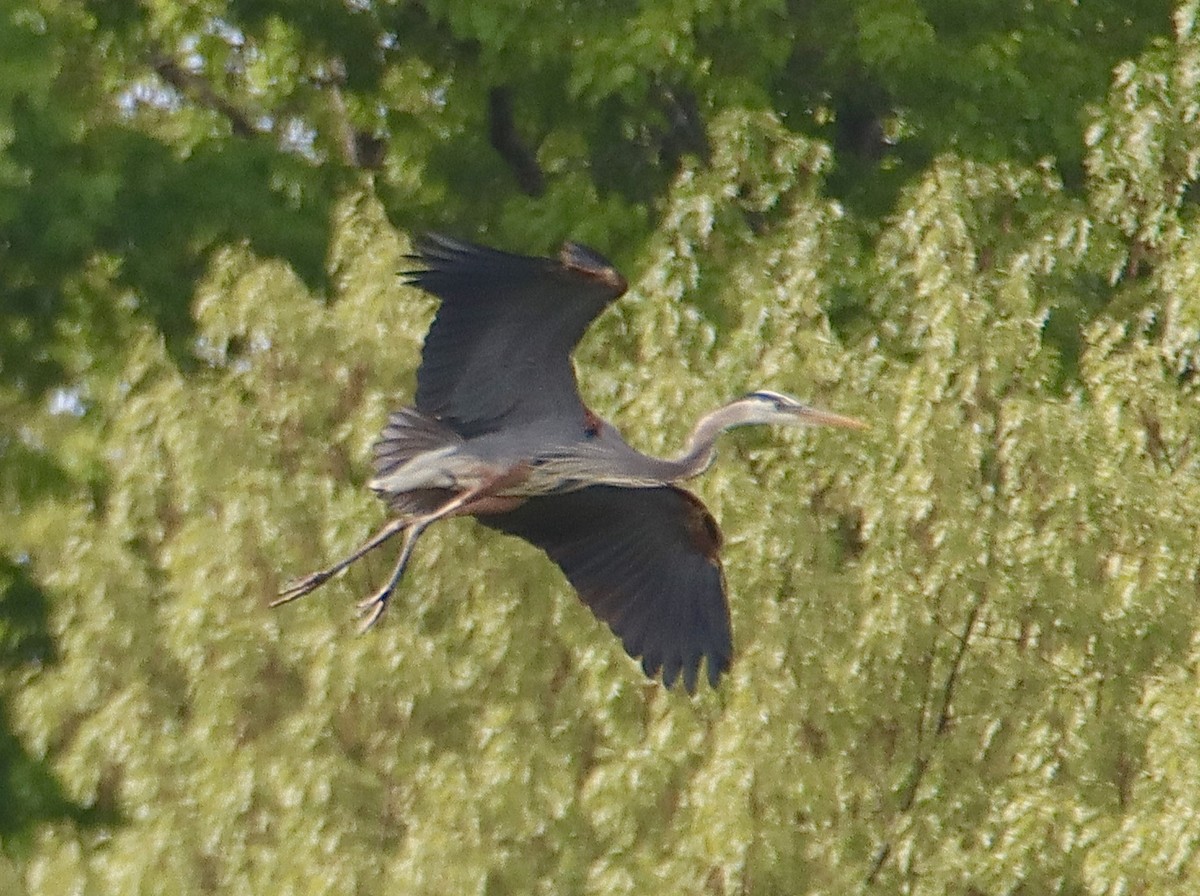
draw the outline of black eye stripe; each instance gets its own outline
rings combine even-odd
[[[779,407],[784,401],[784,397],[777,393],[765,390],[752,392],[745,396],[748,399],[755,399],[772,402]]]

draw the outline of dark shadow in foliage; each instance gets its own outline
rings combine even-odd
[[[8,375],[17,379],[32,397],[61,382],[64,375],[53,344],[83,314],[98,349],[118,332],[116,321],[129,314],[128,308],[74,308],[67,288],[97,254],[117,259],[116,280],[133,294],[137,313],[150,319],[163,334],[170,352],[181,366],[191,367],[194,326],[190,308],[196,282],[215,247],[243,242],[260,255],[284,258],[312,290],[326,289],[325,260],[330,237],[331,210],[346,172],[333,166],[319,166],[298,154],[280,151],[270,136],[203,142],[185,156],[153,138],[116,125],[92,129],[82,141],[16,105],[15,137],[8,150],[14,162],[30,172],[29,184],[18,195],[21,206],[13,217],[23,225],[11,231],[0,252],[6,276],[0,287],[0,347]]]
[[[0,841],[7,851],[19,850],[30,841],[38,825],[48,822],[70,820],[82,826],[113,825],[121,821],[114,806],[84,806],[72,801],[45,762],[29,753],[11,728],[6,701],[0,696],[0,794]],[[0,557],[0,670],[11,673],[22,668],[43,666],[55,662],[55,649],[47,630],[47,596],[28,576],[26,567],[7,557]]]
[[[202,144],[183,162],[156,141],[125,131],[114,131],[110,136],[123,155],[143,167],[144,175],[128,182],[122,204],[133,220],[110,219],[103,235],[105,247],[123,256],[123,276],[139,295],[148,298],[147,311],[156,319],[176,360],[191,360],[192,320],[189,309],[196,282],[212,250],[226,244],[244,242],[258,255],[283,258],[312,291],[324,291],[327,286],[325,262],[330,236],[331,209],[337,194],[332,167],[324,175],[300,157],[279,152],[268,140]],[[286,196],[277,183],[291,188]]]
[[[688,157],[707,163],[711,153],[707,124],[697,94],[685,87],[660,79],[651,79],[641,100],[635,104],[623,97],[610,96],[593,109],[588,129],[589,158],[587,167],[600,194],[615,193],[631,204],[655,207],[666,194]]]
[[[47,629],[47,600],[45,595],[28,576],[26,565],[15,563],[10,557],[0,557],[0,670],[9,671],[22,667],[48,665],[56,660],[54,647]]]
[[[922,0],[899,11],[888,7],[870,13],[855,4],[791,4],[789,53],[767,84],[773,107],[792,128],[826,140],[835,147],[835,165],[828,181],[829,193],[872,221],[891,214],[899,191],[915,176],[920,177],[931,159],[948,152],[987,162],[1005,160],[1031,165],[1050,157],[1070,190],[1082,190],[1086,110],[1103,102],[1112,82],[1111,72],[1122,60],[1135,59],[1156,40],[1170,39],[1172,0],[1149,0],[1133,15],[1127,3],[1106,0],[1085,4],[1020,5],[989,0],[976,5]],[[891,57],[884,58],[870,33],[893,32]],[[909,28],[918,42],[906,42],[885,25]],[[896,138],[888,139],[889,123],[902,125]]]

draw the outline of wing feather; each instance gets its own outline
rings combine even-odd
[[[606,260],[587,248],[567,242],[557,259],[517,255],[433,234],[417,239],[413,258],[425,267],[408,273],[408,281],[442,300],[426,338],[417,378],[416,407],[467,438],[548,417],[568,417],[582,421],[584,413],[570,356],[586,329],[605,307],[625,291],[626,283]]]
[[[639,658],[648,677],[660,676],[669,688],[682,676],[685,689],[693,694],[702,661],[714,688],[730,664],[732,653],[731,628],[719,556],[720,534],[715,522],[695,495],[673,486],[637,489],[598,485],[565,494],[536,497],[508,513],[476,517],[487,527],[520,537],[543,550],[560,568],[596,617],[607,623],[632,658]]]

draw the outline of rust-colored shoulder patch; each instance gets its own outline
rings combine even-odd
[[[587,438],[591,439],[597,437],[600,433],[603,423],[602,419],[590,409],[585,408],[584,423],[584,433]]]
[[[686,507],[685,525],[691,540],[710,562],[720,567],[720,550],[723,544],[723,537],[718,524],[701,500],[693,494],[683,489],[675,488],[676,493],[685,499]]]

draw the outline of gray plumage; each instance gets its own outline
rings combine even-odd
[[[714,687],[732,662],[732,637],[720,558],[720,528],[699,499],[674,484],[702,473],[711,464],[718,434],[737,425],[804,424],[862,428],[860,421],[814,408],[773,391],[752,392],[700,418],[680,455],[665,459],[650,457],[629,446],[617,430],[588,409],[579,396],[571,354],[590,323],[627,288],[624,279],[600,254],[567,242],[556,259],[521,256],[439,236],[425,236],[414,246],[421,268],[409,274],[409,282],[436,296],[441,303],[425,341],[414,406],[393,411],[374,449],[374,474],[369,484],[395,516],[380,531],[341,562],[289,584],[275,604],[302,597],[397,533],[405,533],[404,545],[389,581],[360,605],[368,627],[382,615],[422,531],[433,522],[452,515],[472,515],[489,528],[525,539],[553,559],[594,614],[608,625],[650,678],[660,676],[668,688],[679,679],[693,693],[702,663]]]

